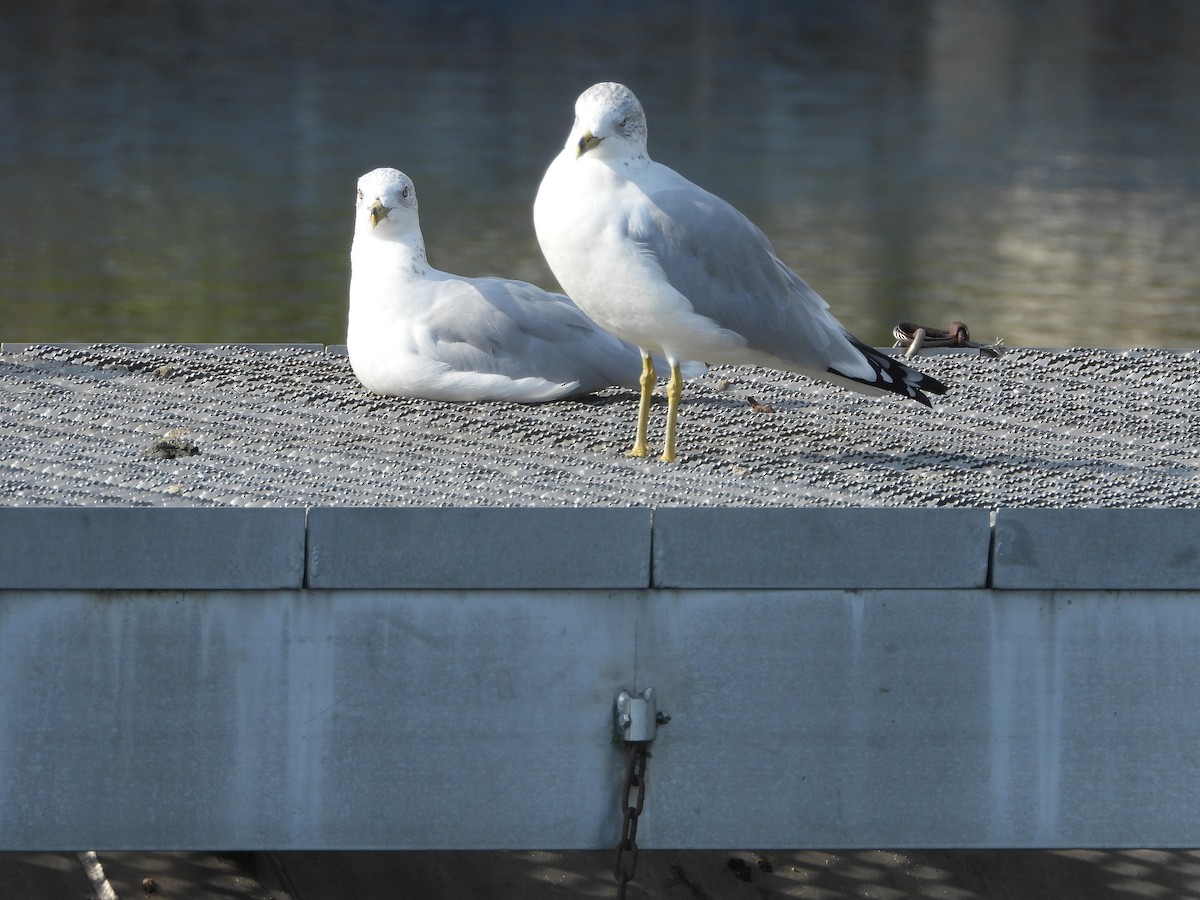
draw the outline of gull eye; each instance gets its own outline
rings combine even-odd
[[[356,193],[357,193],[357,200],[361,202],[363,199],[363,194],[361,189],[358,189]]]
[[[626,117],[621,120],[619,124],[619,128],[623,129],[627,126],[628,118]]]
[[[405,185],[402,190],[402,198],[408,198],[410,194],[410,187],[407,185]]]

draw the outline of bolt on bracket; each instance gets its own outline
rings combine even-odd
[[[665,724],[670,720],[670,716],[658,711],[654,689],[649,688],[636,695],[624,690],[619,693],[616,700],[615,721],[618,737],[627,742],[648,742],[654,739],[657,726]]]

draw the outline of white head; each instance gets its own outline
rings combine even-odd
[[[356,234],[371,234],[381,240],[403,240],[406,233],[414,231],[419,235],[418,207],[415,188],[410,178],[401,171],[391,168],[377,168],[359,178],[357,185],[356,220]]]
[[[566,145],[576,156],[607,160],[647,158],[647,126],[644,110],[633,92],[622,84],[611,82],[594,84],[580,95],[575,104],[576,119]]]
[[[352,248],[352,260],[357,259],[361,265],[368,259],[379,259],[378,254],[385,251],[393,261],[401,260],[405,269],[422,276],[429,268],[419,222],[417,198],[414,185],[407,175],[393,168],[378,168],[360,177],[357,190],[355,233]]]

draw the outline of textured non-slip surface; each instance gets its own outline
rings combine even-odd
[[[345,356],[317,347],[148,346],[5,346],[0,354],[0,505],[51,505],[796,506],[1134,507],[1200,504],[1200,351],[1011,350],[997,360],[964,351],[920,356],[915,365],[951,385],[932,411],[899,399],[866,397],[783,372],[720,367],[686,385],[680,420],[680,462],[628,459],[637,399],[629,390],[611,389],[589,398],[534,406],[502,403],[454,404],[374,396],[357,384]],[[651,443],[661,442],[664,403],[651,414]]]

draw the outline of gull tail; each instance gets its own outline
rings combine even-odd
[[[933,406],[925,392],[941,395],[947,392],[947,386],[936,379],[914,369],[897,359],[864,344],[848,334],[847,339],[863,356],[874,372],[875,378],[871,380],[849,376],[831,367],[828,372],[843,379],[858,383],[871,392],[891,392],[903,395],[915,400],[928,407]]]

